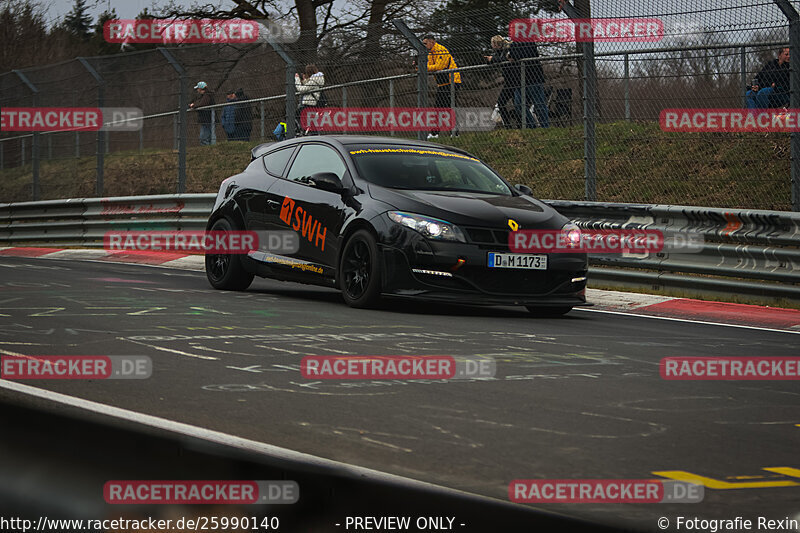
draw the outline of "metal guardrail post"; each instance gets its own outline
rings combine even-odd
[[[597,196],[596,191],[596,110],[597,84],[594,51],[594,43],[590,41],[582,43],[584,65],[583,74],[584,139],[585,173],[585,200],[590,201],[596,201]],[[573,5],[567,1],[562,8],[569,18],[574,20],[581,17]]]
[[[790,60],[790,108],[795,109],[800,108],[800,15],[788,0],[773,0],[782,12],[789,22],[789,39],[791,51]],[[791,132],[791,193],[792,209],[800,212],[800,132]]]
[[[40,132],[34,132],[33,135],[31,155],[32,159],[32,193],[33,201],[40,200],[39,152]],[[35,108],[38,104],[38,95],[39,91],[22,72],[18,70],[13,71],[32,92],[32,104]],[[22,143],[22,163],[24,166],[24,138]]]
[[[296,134],[295,121],[296,107],[296,94],[295,79],[296,63],[293,58],[289,55],[279,43],[269,40],[269,43],[278,55],[283,59],[286,64],[286,139],[293,138]]]
[[[422,42],[410,29],[402,19],[392,19],[392,23],[416,50],[418,55],[417,60],[417,106],[420,108],[428,108],[428,73],[427,69],[428,51]],[[424,140],[426,135],[424,131],[419,131],[416,137],[420,140]]]
[[[164,48],[159,47],[158,49],[179,75],[179,104],[178,123],[179,127],[178,140],[178,175],[177,192],[180,194],[185,192],[186,174],[186,153],[188,134],[188,79],[186,71],[173,55]]]
[[[107,132],[97,131],[97,140],[96,155],[97,159],[96,170],[96,189],[95,193],[99,196],[104,195],[104,158],[107,148]],[[84,57],[77,57],[78,60],[96,81],[98,94],[97,99],[97,107],[103,108],[104,104],[104,89],[105,81]]]

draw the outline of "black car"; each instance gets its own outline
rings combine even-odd
[[[575,306],[585,305],[587,254],[567,253],[515,256],[509,262],[508,232],[518,229],[577,231],[575,226],[549,206],[531,197],[527,186],[512,186],[478,159],[461,150],[432,143],[390,138],[340,135],[307,137],[260,145],[252,150],[252,161],[242,173],[223,180],[206,229],[216,231],[296,231],[300,240],[299,251],[284,255],[255,250],[243,255],[205,255],[206,273],[213,288],[244,291],[256,276],[339,288],[348,306],[367,307],[375,305],[382,295],[474,304],[526,306],[531,312],[554,315],[566,313]]]

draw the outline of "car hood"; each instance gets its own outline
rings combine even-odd
[[[545,204],[528,196],[503,196],[479,193],[448,191],[427,191],[390,189],[370,184],[370,196],[392,206],[397,210],[435,217],[456,224],[503,228],[508,228],[508,219],[513,219],[523,228],[560,229],[567,219]]]

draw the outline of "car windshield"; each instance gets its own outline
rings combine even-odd
[[[457,191],[509,196],[513,195],[511,188],[496,174],[478,159],[465,155],[432,148],[394,145],[360,145],[348,147],[354,161],[360,176],[369,182],[385,187],[397,189]]]

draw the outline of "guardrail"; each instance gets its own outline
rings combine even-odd
[[[645,229],[692,234],[703,237],[704,243],[700,252],[672,254],[664,252],[642,257],[626,254],[592,254],[589,264],[600,267],[591,270],[592,281],[658,289],[675,289],[719,293],[745,294],[758,297],[800,299],[800,213],[759,210],[743,210],[662,205],[556,201],[548,201],[552,206],[584,228],[591,229]]]
[[[22,245],[29,246],[51,244],[68,246],[102,247],[103,235],[108,231],[187,230],[204,230],[215,199],[215,194],[183,194],[100,198],[88,198],[0,204],[0,245]]]
[[[591,280],[595,284],[653,289],[674,289],[706,293],[732,293],[771,299],[800,299],[800,213],[660,205],[559,201],[547,202],[586,229],[651,229],[700,235],[706,241],[700,252],[677,254],[664,252],[646,256],[591,254]],[[112,231],[157,230],[203,230],[216,194],[184,194],[148,196],[76,199],[0,204],[0,246],[31,246],[51,244],[66,246],[101,247],[104,233]]]

